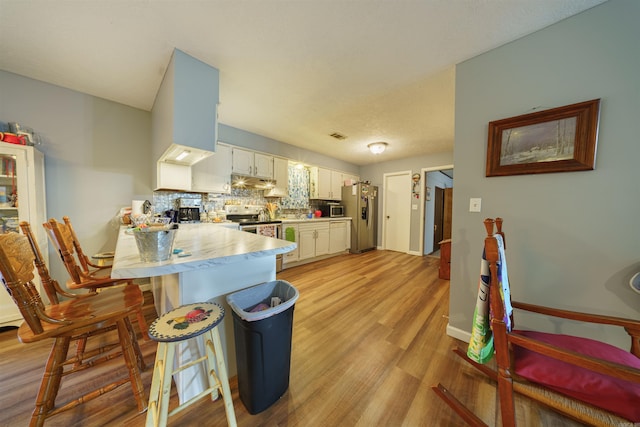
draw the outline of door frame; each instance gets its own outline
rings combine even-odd
[[[425,168],[421,168],[421,177],[422,183],[420,186],[420,234],[421,238],[420,239],[419,253],[422,257],[424,250],[424,243],[425,209],[425,192],[427,176],[426,177],[427,172],[439,171],[449,169],[454,169],[454,164],[447,164],[445,165]]]

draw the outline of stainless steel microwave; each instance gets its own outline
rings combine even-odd
[[[328,204],[320,207],[321,212],[323,217],[344,217],[345,215],[345,207],[341,205],[332,204]]]

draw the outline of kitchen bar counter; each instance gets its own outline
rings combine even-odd
[[[192,255],[185,257],[180,257],[172,255],[170,260],[161,262],[141,262],[134,236],[125,232],[127,227],[121,228],[116,247],[111,278],[139,278],[159,276],[167,274],[179,273],[233,263],[268,256],[286,253],[296,248],[295,243],[242,232],[228,228],[223,224],[205,223],[195,224],[180,224],[175,239],[174,248],[179,248]]]
[[[276,255],[296,249],[295,243],[231,229],[219,224],[199,224],[180,224],[173,246],[191,254],[185,258],[172,255],[169,261],[145,263],[140,261],[134,236],[126,233],[124,226],[119,232],[112,271],[113,278],[131,278],[150,277],[156,310],[160,315],[184,304],[211,301],[217,302],[225,308],[225,315],[220,331],[229,377],[237,374],[232,312],[226,301],[226,294],[276,279]],[[181,404],[207,388],[207,376],[202,366],[196,365],[174,375]],[[176,355],[176,364],[204,354],[203,342],[199,337],[197,348],[182,343]]]

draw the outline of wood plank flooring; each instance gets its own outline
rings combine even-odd
[[[279,401],[260,414],[250,416],[239,398],[236,377],[230,382],[239,426],[460,426],[462,422],[429,388],[440,381],[490,425],[495,425],[495,385],[450,352],[453,347],[466,345],[446,335],[449,298],[449,281],[438,279],[438,258],[413,256],[390,251],[372,251],[360,255],[349,254],[285,270],[277,275],[298,288],[301,297],[295,305],[292,358],[289,389]],[[50,343],[20,344],[13,329],[0,333],[0,427],[28,425]],[[128,385],[48,421],[46,426],[143,426],[146,414],[138,414]],[[205,399],[169,420],[169,426],[225,426],[226,421],[222,404]],[[580,425],[521,398],[517,408],[521,426],[576,426]],[[152,342],[142,342],[141,346],[150,369],[143,373],[143,383],[148,394],[156,345]],[[102,377],[127,374],[115,365],[78,379],[98,383]],[[63,383],[61,398],[72,392],[78,381]],[[177,405],[177,397],[173,388],[171,407]]]

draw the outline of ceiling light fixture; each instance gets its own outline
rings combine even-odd
[[[177,157],[176,155],[176,160],[178,161],[182,160],[190,154],[190,151],[186,150],[183,150]]]
[[[388,144],[389,143],[383,142],[377,142],[369,144],[367,146],[371,152],[371,153],[376,154],[380,154],[384,152]]]

